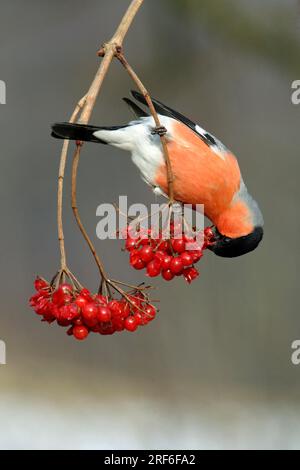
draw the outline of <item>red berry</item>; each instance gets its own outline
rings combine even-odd
[[[70,284],[64,283],[60,285],[59,288],[64,294],[72,294],[73,290],[72,286]]]
[[[207,240],[212,240],[214,237],[214,232],[212,227],[206,227],[204,230],[204,234],[205,238],[209,239]]]
[[[94,326],[97,324],[98,320],[97,316],[98,314],[98,308],[96,304],[92,302],[90,302],[85,305],[82,310],[82,314],[85,324],[89,326]]]
[[[161,271],[161,262],[156,259],[153,259],[147,266],[147,273],[149,277],[155,277],[159,275]]]
[[[59,307],[52,303],[50,303],[49,306],[51,309],[51,313],[56,317],[54,318],[59,318],[60,311]]]
[[[111,300],[107,305],[111,312],[113,318],[118,317],[120,317],[122,313],[122,308],[120,305],[119,301],[115,300]]]
[[[183,253],[185,250],[185,242],[184,240],[180,238],[181,239],[173,239],[172,242],[172,246],[174,251],[178,253]]]
[[[187,282],[190,283],[194,280],[199,276],[199,273],[197,269],[193,267],[189,267],[191,268],[186,268],[183,272],[184,277]]]
[[[75,302],[77,306],[81,309],[88,303],[87,299],[84,296],[80,295],[76,298]]]
[[[183,237],[184,240],[186,244],[191,244],[195,243],[195,238],[188,234],[184,234]]]
[[[193,257],[189,252],[185,251],[180,256],[181,259],[184,267],[189,266],[194,262]]]
[[[60,306],[58,319],[63,322],[70,322],[72,321],[79,316],[78,306],[75,304],[71,304],[69,305],[65,305],[61,307]]]
[[[97,296],[96,294],[96,298],[99,304],[105,306],[107,305],[108,301],[107,297],[103,295],[98,294]]]
[[[73,300],[73,296],[70,294],[65,293],[64,295],[63,293],[63,302],[66,306],[66,304],[70,304]]]
[[[195,263],[199,261],[202,257],[203,256],[203,252],[200,250],[193,250],[189,252],[192,255],[193,259],[194,264]]]
[[[137,270],[141,270],[145,268],[145,264],[143,260],[140,258],[135,261],[135,262],[132,266]]]
[[[166,254],[165,252],[161,250],[157,250],[155,253],[155,258],[153,258],[161,263],[164,258],[165,258]]]
[[[47,313],[49,301],[45,298],[40,298],[34,307],[35,312],[39,315],[43,315]]]
[[[47,281],[39,277],[37,277],[34,283],[34,288],[35,286],[36,291],[40,291],[41,290],[49,287],[49,285]]]
[[[171,281],[174,277],[174,275],[170,269],[167,269],[162,271],[162,277],[167,281]]]
[[[95,333],[100,333],[101,329],[101,328],[100,324],[96,324],[95,326],[91,327],[90,326],[90,331],[94,332]]]
[[[68,306],[63,306],[59,308],[59,315],[57,320],[61,323],[64,324],[64,322],[67,326],[72,319],[72,317],[70,317],[69,310]]]
[[[164,270],[168,269],[170,266],[170,264],[172,260],[172,256],[165,254],[163,258],[161,260],[161,268]]]
[[[141,300],[140,300],[135,296],[131,295],[129,296],[128,296],[131,302],[129,306],[130,309],[135,312],[135,311],[139,311],[139,310],[141,307]]]
[[[98,308],[98,321],[101,322],[106,323],[110,321],[112,316],[111,310],[107,307],[101,307],[103,306],[99,307]]]
[[[134,314],[134,318],[136,319],[138,325],[142,325],[146,324],[144,313],[143,315],[141,312],[137,312]]]
[[[150,241],[148,237],[148,235],[146,238],[142,238],[139,242],[139,245],[144,246],[150,246]]]
[[[118,331],[123,331],[125,327],[124,326],[124,321],[123,319],[119,317],[116,317],[112,319],[112,324],[115,330]]]
[[[85,340],[89,333],[89,330],[84,326],[75,326],[73,329],[73,333],[74,337],[78,340]]]
[[[53,294],[52,299],[53,303],[60,307],[60,306],[64,305],[64,299],[65,295],[61,289],[60,291],[59,287]]]
[[[215,243],[215,234],[213,228],[214,227],[206,227],[204,231],[204,242],[202,248],[203,250],[212,245]]]
[[[136,248],[136,244],[137,240],[131,238],[127,238],[126,240],[125,247],[127,251],[131,251],[135,249]]]
[[[102,335],[111,335],[115,333],[116,329],[111,325],[107,324],[103,324],[99,329],[99,333]]]
[[[71,323],[70,321],[62,318],[58,318],[57,320],[57,324],[62,327],[66,327],[70,325]]]
[[[145,316],[148,320],[148,321],[152,321],[155,318],[156,314],[156,308],[152,305],[147,305],[145,309],[144,308]]]
[[[148,246],[143,246],[139,253],[141,258],[143,262],[148,263],[154,258],[154,254],[153,250],[151,246],[147,245]]]
[[[141,259],[140,254],[138,250],[135,250],[130,253],[130,263],[133,268],[137,270],[139,270],[144,269],[145,265],[144,261]]]
[[[50,313],[46,313],[48,314],[44,314],[42,321],[46,322],[50,324],[53,323],[56,319],[57,318]]]
[[[73,320],[78,317],[80,313],[78,305],[76,303],[72,303],[68,305],[69,312],[72,319]]]
[[[80,293],[80,295],[84,297],[88,302],[91,302],[92,301],[92,297],[90,291],[88,289],[84,288],[83,288]]]
[[[48,300],[47,305],[45,308],[45,312],[44,316],[46,316],[48,318],[52,317],[55,318],[56,312],[56,308],[54,304]]]
[[[165,241],[160,242],[158,246],[158,250],[162,251],[160,252],[164,252],[168,251],[169,247],[169,242],[167,240],[163,240]]]
[[[53,302],[59,306],[63,305],[71,302],[73,298],[71,294],[72,294],[73,290],[71,286],[68,284],[63,284],[58,287],[58,289],[54,292],[53,297]]]
[[[176,257],[171,260],[170,267],[171,272],[176,275],[181,273],[183,269],[183,263],[180,257]]]
[[[29,301],[29,305],[32,307],[35,307],[38,301],[38,299],[40,296],[40,294],[38,293],[30,297]]]
[[[137,329],[138,325],[138,322],[135,316],[131,316],[127,317],[124,323],[125,329],[128,331],[133,332]]]
[[[121,317],[124,319],[129,316],[130,312],[130,306],[128,302],[123,302],[122,300],[119,304],[121,311]]]
[[[69,336],[73,336],[73,326],[72,326],[67,330],[66,334]]]

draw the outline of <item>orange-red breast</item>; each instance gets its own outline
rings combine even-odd
[[[158,101],[152,100],[162,124],[167,131],[166,137],[174,178],[174,194],[177,201],[194,205],[203,203],[205,215],[214,223],[215,242],[210,248],[215,254],[225,257],[233,257],[242,255],[255,249],[263,237],[263,217],[257,204],[248,192],[243,180],[236,157],[214,136],[184,116]],[[57,123],[52,126],[54,137],[109,144],[131,152],[133,162],[137,165],[141,172],[143,179],[157,191],[166,194],[168,190],[165,161],[159,136],[153,126],[153,118],[129,99],[124,98],[135,114],[137,119],[124,126],[104,127],[64,123]],[[139,92],[132,92],[133,96],[140,102],[146,105],[144,97]]]

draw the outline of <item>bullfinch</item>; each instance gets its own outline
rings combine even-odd
[[[159,135],[165,134],[174,178],[174,194],[176,201],[192,205],[203,204],[204,214],[213,223],[214,243],[209,247],[216,255],[230,258],[240,256],[252,251],[258,246],[263,236],[263,217],[257,203],[249,193],[242,177],[236,157],[213,135],[181,114],[157,100],[152,100],[162,126],[161,128],[155,128],[153,118],[130,99],[123,98],[137,118],[126,125],[109,127],[98,127],[87,125],[63,123],[57,123],[52,126],[52,136],[57,138],[108,144],[130,152],[134,163],[139,169],[144,180],[158,193],[166,195],[168,191],[167,174],[165,160]],[[147,106],[144,95],[132,90],[133,97],[139,102]]]

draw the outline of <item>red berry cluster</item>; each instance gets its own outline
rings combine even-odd
[[[170,236],[169,240],[165,240],[161,231],[157,237],[151,237],[152,230],[139,229],[133,237],[131,227],[127,227],[127,236],[125,245],[125,249],[130,253],[130,264],[134,269],[139,270],[146,269],[148,277],[155,277],[161,275],[166,281],[170,281],[176,276],[183,276],[189,284],[198,277],[199,273],[194,265],[202,258],[204,250],[212,243],[213,233],[210,227],[206,228],[204,232],[204,242],[200,245],[197,243],[196,236],[188,236],[183,233],[179,235],[176,232],[176,227],[171,223]],[[192,251],[187,247],[192,244],[194,245]]]
[[[139,326],[145,325],[153,320],[156,315],[156,308],[148,302],[148,300],[143,292],[139,290],[133,292],[118,300],[114,299],[110,300],[106,297],[102,295],[92,295],[88,289],[77,290],[71,284],[63,283],[56,288],[51,286],[48,282],[41,278],[37,278],[35,284],[36,294],[30,298],[30,304],[36,313],[42,317],[42,321],[51,323],[56,321],[59,326],[68,327],[67,334],[74,337],[79,340],[83,340],[92,332],[104,335],[108,335],[125,330],[132,332],[136,330]]]

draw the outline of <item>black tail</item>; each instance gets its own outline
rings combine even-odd
[[[112,131],[127,127],[127,125],[123,126],[118,126],[100,127],[88,125],[78,124],[71,124],[67,122],[60,123],[55,123],[52,127],[52,137],[59,139],[65,139],[92,142],[106,144],[108,143],[98,138],[94,135],[96,131],[103,130]]]
[[[65,122],[61,123],[57,123],[52,126],[52,136],[56,138],[62,139],[66,139],[82,141],[89,141],[99,143],[106,143],[99,139],[94,136],[94,133],[103,128],[88,125],[72,124]]]

